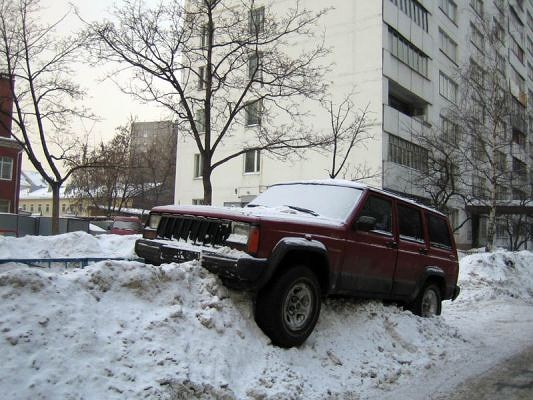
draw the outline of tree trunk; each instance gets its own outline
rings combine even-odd
[[[52,191],[53,200],[52,207],[52,235],[56,235],[60,233],[59,219],[60,199],[60,184],[56,182],[51,185]]]
[[[494,250],[495,227],[496,223],[496,206],[495,201],[491,201],[491,207],[489,208],[489,212],[487,228],[487,240],[485,248],[486,252],[490,252]]]
[[[203,181],[204,195],[203,201],[205,205],[211,205],[212,203],[212,188],[211,175],[212,171],[211,168],[203,168],[202,181]]]

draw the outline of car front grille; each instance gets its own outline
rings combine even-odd
[[[231,232],[231,222],[229,221],[193,216],[178,215],[180,216],[162,216],[158,226],[157,233],[159,238],[180,240],[197,244],[201,244],[205,246],[221,246],[225,245],[226,240]]]

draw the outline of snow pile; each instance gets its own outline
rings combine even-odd
[[[0,259],[4,259],[17,258],[21,259],[34,258],[65,258],[98,257],[121,258],[131,259],[136,257],[134,250],[134,243],[141,235],[104,235],[94,236],[84,232],[79,231],[55,236],[26,236],[22,238],[8,237],[4,237],[0,236]]]
[[[467,256],[461,259],[459,283],[463,291],[461,297],[462,302],[496,299],[503,296],[520,299],[533,303],[533,253],[528,251],[516,252],[509,252],[501,250],[492,253],[483,253]]]
[[[532,254],[526,252],[515,254],[503,252],[466,257],[461,275],[463,294],[455,303],[444,303],[444,318],[422,319],[393,305],[386,306],[380,302],[330,299],[325,302],[315,331],[300,348],[286,350],[275,347],[254,323],[252,295],[229,290],[218,279],[194,262],[153,266],[133,261],[107,261],[96,263],[84,269],[70,268],[40,269],[12,263],[0,266],[0,389],[4,398],[185,399],[311,399],[384,398],[428,375],[456,376],[458,365],[465,365],[464,356],[474,358],[479,354],[486,359],[485,348],[501,349],[492,342],[486,347],[475,328],[477,315],[489,318],[488,313],[483,312],[489,292],[497,296],[495,286],[520,294],[520,298],[506,298],[513,302],[527,300],[527,287],[533,278]],[[109,254],[132,254],[134,238],[105,235],[97,237],[75,233],[55,237],[0,239],[0,252],[17,258],[22,250],[25,257],[41,256],[45,249],[51,256]],[[493,329],[488,334],[493,341],[499,338]],[[520,311],[530,316],[531,305]],[[501,337],[510,344],[509,334]],[[508,307],[504,315],[512,317]],[[423,378],[422,385],[431,387]]]

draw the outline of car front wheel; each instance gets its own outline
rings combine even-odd
[[[292,268],[281,274],[272,282],[258,293],[256,300],[255,318],[258,325],[272,341],[273,344],[286,348],[301,345],[311,333],[315,326],[319,316],[321,305],[320,286],[314,273],[307,267],[301,265]]]

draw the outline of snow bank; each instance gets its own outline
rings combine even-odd
[[[141,235],[104,235],[94,236],[80,231],[53,236],[26,236],[21,238],[7,237],[0,236],[0,259],[21,258],[35,258],[98,257],[121,258],[131,259],[136,257],[134,250],[134,243]]]
[[[455,376],[465,357],[483,357],[480,336],[475,330],[477,314],[487,319],[490,314],[481,311],[488,300],[496,296],[527,303],[531,298],[533,254],[527,253],[499,253],[468,256],[463,259],[461,275],[462,295],[456,302],[444,304],[444,318],[422,319],[393,305],[385,305],[380,302],[331,299],[324,304],[316,329],[304,345],[297,349],[284,350],[273,346],[254,323],[252,299],[249,294],[229,290],[195,262],[152,266],[133,261],[107,261],[94,264],[84,269],[40,269],[17,264],[0,265],[0,389],[4,398],[57,398],[132,399],[150,398],[249,399],[379,399],[394,395],[399,387],[413,386],[413,382],[423,376]],[[97,237],[76,233],[54,237],[0,238],[0,253],[14,257],[46,256],[132,255],[134,237],[106,235]],[[471,328],[464,333],[461,327],[466,324]],[[530,315],[530,306],[521,311]],[[518,318],[506,309],[505,315]],[[506,331],[502,340],[510,341]],[[499,349],[491,342],[490,349]]]
[[[529,302],[533,303],[533,253],[528,251],[516,252],[510,252],[499,250],[493,253],[482,253],[467,256],[461,259],[459,280],[463,291],[461,295],[462,302],[471,302],[501,298],[502,296],[520,299]]]

